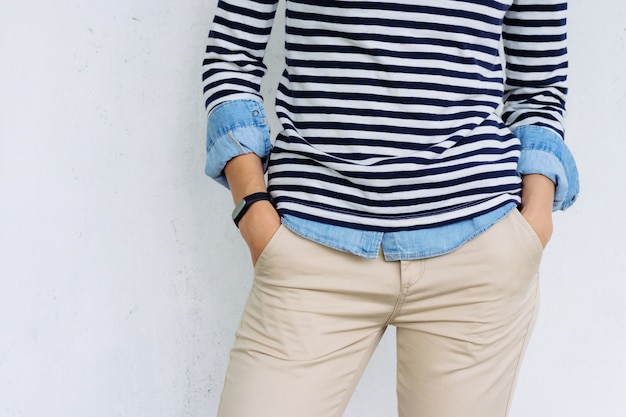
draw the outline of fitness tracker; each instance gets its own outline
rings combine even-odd
[[[267,192],[258,192],[249,195],[243,198],[235,207],[232,213],[232,218],[237,228],[240,221],[246,213],[251,206],[256,202],[265,200],[271,202],[271,195]]]

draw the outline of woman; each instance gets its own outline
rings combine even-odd
[[[274,20],[276,0],[220,0],[204,59],[204,88],[208,117],[206,173],[230,189],[236,206],[232,216],[249,248],[256,273],[232,353],[219,411],[221,417],[341,416],[363,370],[387,326],[396,326],[399,416],[506,416],[517,372],[535,318],[538,272],[542,251],[552,234],[552,211],[570,207],[579,192],[576,165],[563,141],[567,66],[565,0],[377,0],[288,0],[286,8],[286,68],[279,85],[275,108],[283,129],[272,144],[260,91],[263,55]],[[506,70],[502,69],[499,45],[503,39]]]

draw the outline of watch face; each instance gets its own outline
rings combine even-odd
[[[232,213],[232,218],[235,219],[236,219],[243,209],[245,207],[246,203],[245,199],[242,199],[235,207]]]

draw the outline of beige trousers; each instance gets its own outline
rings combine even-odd
[[[518,211],[514,211],[478,237],[449,254],[424,260],[387,262],[381,258],[370,260],[333,250],[300,237],[281,226],[257,262],[253,284],[232,352],[219,410],[219,417],[337,417],[341,416],[366,365],[388,324],[396,327],[398,412],[400,417],[505,417],[507,413],[520,363],[534,322],[538,299],[538,270],[542,252],[541,244],[532,229]]]

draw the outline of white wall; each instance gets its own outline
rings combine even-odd
[[[61,2],[2,0],[0,10],[0,417],[144,417],[214,416],[231,340],[250,282],[251,270],[245,249],[229,219],[232,204],[227,192],[203,176],[204,124],[199,66],[214,2],[149,0],[94,2],[67,0]],[[570,2],[571,86],[568,143],[577,157],[582,178],[582,198],[573,208],[556,216],[556,233],[544,257],[542,310],[519,383],[511,417],[626,417],[626,282],[624,197],[626,170],[623,125],[626,114],[626,8],[623,0],[604,0],[601,7],[590,1]],[[393,330],[384,339],[346,413],[348,417],[386,417],[395,415]],[[276,61],[278,42],[269,56]]]

